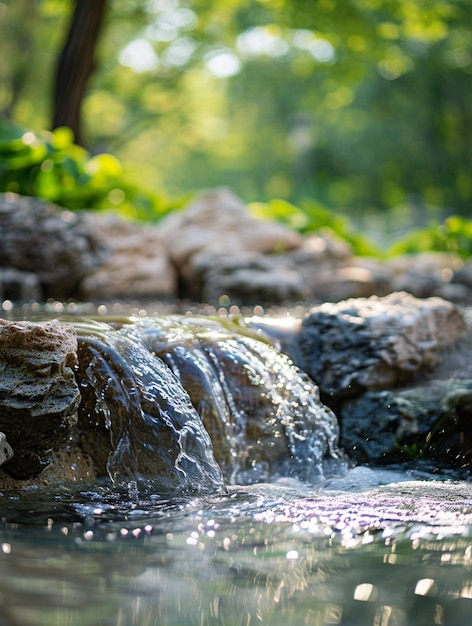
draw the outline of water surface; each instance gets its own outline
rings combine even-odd
[[[333,477],[313,486],[289,479],[274,483],[230,487],[228,493],[210,496],[182,495],[178,492],[165,496],[149,481],[123,480],[119,486],[106,479],[80,486],[33,489],[0,494],[0,626],[202,626],[299,625],[324,626],[339,624],[346,626],[470,626],[472,614],[472,483],[420,474],[356,468],[345,477]],[[56,307],[51,313],[63,313]]]
[[[109,626],[206,625],[292,624],[364,626],[469,625],[472,612],[472,487],[468,483],[432,481],[409,481],[347,491],[280,485],[261,485],[231,488],[227,496],[164,499],[134,483],[114,490],[107,483],[53,493],[35,490],[3,496],[1,503],[0,556],[0,624],[30,626]]]

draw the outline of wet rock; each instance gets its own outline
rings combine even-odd
[[[155,299],[173,297],[177,294],[177,273],[162,242],[158,229],[154,226],[128,222],[114,215],[90,213],[87,217],[87,222],[94,234],[110,251],[105,261],[96,269],[90,272],[80,283],[81,297],[88,299]]]
[[[50,463],[55,451],[65,446],[77,420],[76,411],[81,398],[74,374],[77,358],[77,342],[73,327],[56,321],[38,323],[28,322],[10,322],[0,319],[0,429],[14,452],[13,458],[3,463],[2,470],[12,477],[22,479],[36,476]]]
[[[437,463],[449,467],[471,470],[472,466],[472,381],[458,381],[450,386],[441,400],[441,414],[439,420],[435,423],[422,448],[422,454]]]
[[[23,197],[8,193],[0,195],[0,266],[13,268],[38,275],[41,284],[44,298],[52,297],[63,298],[77,295],[78,285],[85,275],[99,265],[106,256],[106,251],[99,242],[86,224],[83,216],[69,211],[35,198]]]
[[[356,398],[345,401],[338,412],[340,420],[340,443],[351,458],[357,462],[375,462],[396,459],[410,459],[415,455],[419,456],[421,448],[434,425],[438,422],[442,414],[441,403],[447,392],[448,386],[447,382],[435,381],[422,386],[400,390],[369,391]]]
[[[188,393],[212,440],[216,460],[221,466],[227,482],[245,484],[264,481],[283,476],[295,477],[311,482],[318,480],[323,476],[324,463],[337,459],[341,456],[337,445],[338,427],[334,414],[320,402],[317,387],[292,362],[259,336],[255,331],[228,320],[213,320],[208,318],[168,316],[164,318],[142,320],[122,331],[139,338],[149,350],[163,359],[175,373]]]
[[[203,281],[201,267],[207,267],[206,257],[210,255],[214,263],[225,258],[252,253],[265,254],[279,253],[300,247],[302,240],[300,235],[277,223],[255,219],[250,216],[245,206],[233,193],[226,189],[213,189],[202,193],[184,209],[165,218],[159,224],[159,232],[171,258],[178,270],[185,289],[192,297],[198,297],[201,292]]]
[[[358,462],[381,463],[419,459],[433,463],[436,468],[450,467],[463,469],[472,465],[472,380],[434,380],[416,387],[397,390],[367,392],[358,398],[345,401],[339,411],[340,423],[340,443],[351,458]]]
[[[351,299],[334,304],[326,303],[312,309],[303,320],[300,332],[299,342],[302,361],[300,365],[313,378],[328,401],[358,394],[365,390],[389,388],[440,362],[442,349],[465,336],[467,329],[464,317],[456,306],[440,298],[418,299],[402,291],[381,297]]]

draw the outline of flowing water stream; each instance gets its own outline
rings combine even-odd
[[[472,618],[472,485],[467,481],[433,477],[419,470],[356,468],[347,471],[347,461],[336,446],[336,425],[330,411],[323,408],[306,378],[289,368],[286,359],[242,328],[235,339],[234,329],[198,327],[198,320],[98,320],[72,320],[79,337],[80,385],[88,400],[82,403],[79,424],[93,427],[85,440],[102,470],[93,480],[3,491],[0,501],[0,626],[44,626],[270,625],[421,626],[469,626]],[[221,426],[213,457],[207,431],[215,433],[215,423]],[[188,388],[188,396],[179,396],[177,381]],[[155,459],[158,446],[168,454]],[[203,430],[192,406],[202,414]]]

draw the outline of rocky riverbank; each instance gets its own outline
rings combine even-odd
[[[439,296],[460,304],[472,304],[472,262],[466,262],[454,254],[420,254],[383,260],[356,257],[345,242],[325,233],[317,233],[303,236],[277,223],[252,218],[243,202],[225,188],[205,191],[187,206],[156,224],[132,223],[112,214],[68,211],[37,199],[7,194],[0,196],[0,300],[41,302],[51,298],[62,300],[99,301],[134,300],[145,301],[187,299],[216,305],[223,300],[237,306],[270,305],[292,306],[298,302],[314,304],[374,295],[382,296],[392,292],[405,290],[417,297]]]
[[[293,471],[283,459],[296,457],[297,441],[307,437],[319,465],[326,455],[338,459],[337,442],[353,463],[376,465],[419,463],[429,470],[468,477],[472,461],[472,365],[472,333],[468,312],[472,297],[472,265],[453,255],[428,254],[383,261],[355,257],[345,243],[325,234],[300,235],[280,225],[252,218],[241,201],[225,189],[205,192],[188,206],[155,225],[130,223],[112,214],[73,213],[33,198],[7,194],[0,197],[0,300],[6,313],[16,302],[32,306],[49,298],[72,302],[172,302],[179,298],[208,303],[216,314],[218,306],[233,314],[253,305],[291,306],[303,302],[303,316],[282,319],[251,316],[190,323],[181,318],[126,322],[124,328],[136,327],[138,362],[127,356],[129,335],[115,337],[116,323],[103,320],[102,340],[81,337],[75,324],[3,322],[0,328],[1,360],[0,403],[0,459],[12,480],[34,479],[57,460],[60,467],[76,467],[71,476],[85,478],[110,473],[110,456],[118,458],[114,467],[119,474],[123,457],[128,459],[130,468],[143,434],[127,439],[142,408],[138,400],[129,416],[120,409],[118,426],[111,425],[105,396],[120,404],[139,383],[133,376],[152,355],[158,355],[178,378],[191,399],[194,423],[201,418],[216,448],[216,460],[226,480],[242,483],[261,482]],[[274,372],[293,365],[291,376],[311,377],[312,393],[299,382],[297,394],[307,393],[319,414],[309,429],[296,411],[297,400],[279,391],[294,384],[274,378]],[[149,404],[150,421],[140,425],[152,440],[152,420],[166,420]],[[317,419],[328,420],[330,426],[321,438]],[[123,381],[114,367],[129,373]],[[305,450],[297,466],[305,467]],[[145,471],[152,474],[152,458]],[[149,402],[143,384],[143,402]]]
[[[380,297],[360,298],[313,306],[302,319],[265,317],[168,315],[160,317],[65,318],[61,321],[0,321],[0,409],[1,457],[0,484],[4,488],[19,481],[87,480],[104,477],[129,480],[152,479],[160,489],[222,490],[224,484],[250,484],[288,478],[312,484],[343,474],[351,462],[379,466],[423,467],[427,471],[467,478],[471,468],[472,330],[465,314],[456,305],[438,297],[418,299],[403,291]]]

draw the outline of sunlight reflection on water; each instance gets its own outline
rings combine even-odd
[[[267,624],[278,626],[293,624],[363,626],[469,625],[472,608],[472,489],[468,484],[404,483],[356,494],[318,490],[304,495],[301,490],[265,485],[232,489],[229,496],[171,501],[147,495],[109,492],[105,489],[59,495],[34,492],[2,501],[0,539],[0,621],[1,625],[44,626],[166,625]],[[435,513],[427,515],[428,503],[434,500],[443,505]]]

